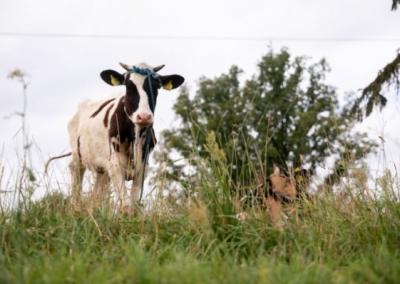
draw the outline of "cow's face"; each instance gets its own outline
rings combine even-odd
[[[133,67],[125,64],[121,64],[122,67],[128,71],[123,74],[119,73],[113,70],[104,70],[100,75],[105,82],[113,86],[122,85],[126,85],[126,93],[124,103],[125,112],[131,121],[136,125],[140,127],[147,127],[153,124],[156,101],[157,101],[158,90],[162,87],[167,90],[171,90],[177,88],[184,82],[184,78],[179,75],[174,75],[162,76],[157,73],[163,66],[153,68],[143,63],[135,66],[143,70],[150,70],[151,75],[145,75],[132,71]]]

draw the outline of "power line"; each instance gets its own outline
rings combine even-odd
[[[165,40],[188,41],[258,41],[287,41],[310,42],[400,42],[400,38],[360,37],[290,37],[268,36],[217,36],[207,35],[203,36],[199,35],[197,36],[175,35],[131,35],[97,34],[86,34],[64,33],[36,33],[14,32],[0,32],[0,37],[20,37],[43,38],[66,38],[89,39],[124,39],[147,40]]]

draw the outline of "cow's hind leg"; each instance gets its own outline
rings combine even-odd
[[[83,177],[85,172],[85,168],[82,164],[79,159],[75,159],[73,158],[69,166],[71,174],[72,198],[72,205],[75,210],[79,210],[80,209],[81,197],[82,187]]]

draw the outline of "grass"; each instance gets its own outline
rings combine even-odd
[[[78,213],[72,210],[68,198],[60,194],[52,194],[35,203],[31,203],[27,209],[5,212],[0,215],[0,283],[224,283],[398,283],[400,276],[400,206],[395,194],[387,193],[376,199],[368,199],[361,195],[354,195],[347,199],[332,195],[316,198],[286,209],[287,219],[283,227],[276,227],[266,211],[250,209],[246,220],[240,222],[234,215],[224,214],[224,209],[231,213],[232,207],[225,207],[227,200],[215,194],[207,194],[187,204],[163,204],[147,212],[136,211],[135,216],[116,214],[104,209],[84,210]]]
[[[188,199],[178,201],[172,198],[159,198],[151,209],[137,208],[134,215],[118,214],[104,207],[93,208],[85,205],[81,211],[73,210],[68,196],[58,193],[50,194],[38,201],[25,200],[18,208],[0,212],[0,283],[398,283],[400,279],[400,210],[398,182],[388,173],[377,181],[379,196],[372,198],[366,191],[365,175],[361,175],[359,183],[356,176],[347,186],[343,184],[339,194],[321,194],[283,208],[283,217],[278,224],[268,211],[259,206],[241,206],[231,193],[231,184],[223,156],[215,154],[207,166],[208,170],[201,172],[192,185],[198,193]],[[237,213],[245,213],[244,221],[237,218]]]

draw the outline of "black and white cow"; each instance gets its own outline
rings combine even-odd
[[[88,169],[97,176],[94,190],[101,195],[105,194],[111,184],[120,205],[124,207],[138,200],[146,161],[145,153],[150,152],[156,142],[153,127],[154,115],[158,92],[161,87],[167,90],[178,88],[185,80],[181,75],[172,75],[164,76],[157,73],[163,66],[153,68],[144,63],[133,66],[119,63],[127,71],[123,73],[112,70],[104,70],[100,75],[105,82],[113,86],[125,85],[125,92],[100,101],[87,100],[79,104],[77,112],[69,122],[68,127],[70,139],[72,159],[70,166],[72,181],[72,197],[75,204],[79,201],[82,188],[82,180],[85,170]],[[130,197],[125,184],[125,180],[133,180]]]

